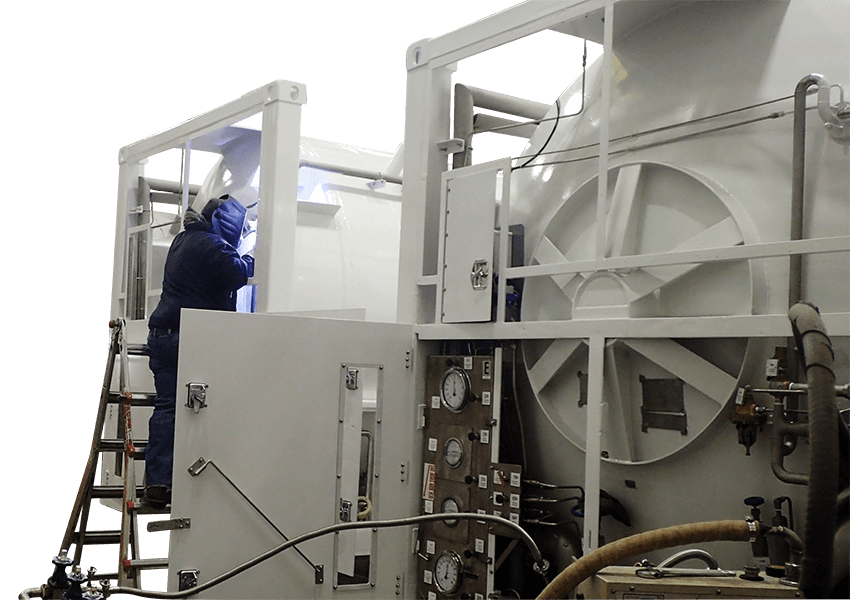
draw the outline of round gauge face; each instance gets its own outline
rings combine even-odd
[[[462,575],[462,563],[460,558],[454,551],[444,551],[437,559],[434,570],[436,584],[440,591],[446,594],[452,594],[458,591],[460,587]]]
[[[441,386],[441,400],[444,406],[449,410],[453,412],[460,412],[465,408],[468,402],[470,387],[469,379],[465,371],[457,367],[451,367],[443,376]]]
[[[456,438],[450,438],[446,443],[444,447],[444,460],[449,467],[456,468],[463,462],[463,446],[460,440]]]
[[[449,497],[444,500],[441,506],[441,512],[446,513],[455,513],[460,512],[460,508],[458,502],[453,498]],[[449,527],[456,527],[459,522],[456,518],[452,520],[446,520],[442,522]]]

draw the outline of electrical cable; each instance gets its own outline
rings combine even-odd
[[[555,103],[556,107],[557,118],[546,140],[536,154],[530,158],[520,166],[513,167],[512,170],[523,168],[540,156],[551,140],[557,128],[560,121],[560,113],[561,109],[560,100],[556,99]]]
[[[793,98],[793,96],[787,96],[711,115],[656,128],[637,132],[631,134],[610,139],[610,143],[632,140],[648,135],[662,132],[749,110]],[[630,148],[609,152],[609,157],[633,151],[640,150],[687,139],[707,133],[726,130],[731,128],[754,123],[764,120],[780,118],[791,114],[784,111],[778,111],[766,116],[705,130],[698,132]],[[598,142],[558,150],[542,151],[532,156],[547,156],[560,153],[582,150],[600,146]],[[589,156],[542,163],[534,166],[542,166],[578,162],[599,158],[598,153]],[[515,160],[521,160],[528,157],[524,155],[512,158]],[[525,168],[526,163],[513,169]],[[811,106],[809,110],[816,108]]]
[[[345,522],[325,527],[293,538],[198,586],[179,592],[159,592],[119,586],[110,589],[109,594],[128,594],[146,598],[165,600],[188,598],[216,586],[298,544],[332,533],[357,529],[374,529],[407,526],[431,521],[452,520],[463,520],[486,521],[507,527],[516,532],[529,549],[536,564],[544,571],[548,566],[535,542],[527,532],[518,525],[506,519],[492,515],[473,513],[442,513],[379,521]]]

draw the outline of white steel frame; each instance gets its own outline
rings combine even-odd
[[[527,339],[584,338],[589,342],[589,366],[586,462],[585,467],[586,511],[584,537],[585,551],[598,547],[601,429],[604,350],[608,338],[711,337],[787,337],[789,328],[786,314],[721,317],[613,319],[522,322],[504,322],[504,288],[500,290],[496,323],[440,324],[438,286],[443,284],[440,254],[442,177],[447,168],[446,144],[438,144],[450,138],[451,75],[457,61],[597,11],[604,11],[602,119],[600,129],[599,189],[597,199],[597,258],[587,261],[510,268],[504,259],[499,261],[500,289],[509,278],[535,277],[626,268],[787,256],[802,254],[850,251],[850,236],[779,242],[613,258],[605,258],[605,204],[607,197],[608,137],[615,0],[565,0],[556,2],[526,2],[438,38],[414,43],[407,52],[408,70],[403,204],[398,309],[399,320],[414,323],[419,340],[466,339]],[[823,314],[825,324],[833,336],[850,336],[850,312]],[[501,230],[505,232],[510,221],[510,203],[507,194],[503,196],[500,216]],[[502,236],[501,259],[505,258],[507,236]]]
[[[255,254],[256,264],[253,283],[257,284],[257,312],[276,312],[289,310],[291,303],[291,283],[294,261],[298,174],[300,155],[300,129],[301,107],[306,101],[307,88],[304,84],[283,80],[277,80],[250,92],[235,100],[163,132],[124,147],[119,152],[119,181],[111,311],[114,317],[124,316],[120,301],[125,296],[121,289],[126,266],[129,207],[135,206],[139,177],[143,172],[144,159],[170,149],[181,148],[185,151],[182,198],[183,210],[188,206],[189,190],[188,178],[189,160],[193,140],[210,133],[227,127],[258,113],[262,113],[260,199],[258,207],[258,236]]]

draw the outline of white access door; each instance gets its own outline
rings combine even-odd
[[[410,480],[412,460],[422,446],[416,428],[412,367],[412,327],[407,325],[259,314],[189,311],[183,311],[179,368],[172,519],[190,519],[190,527],[171,531],[169,592],[179,589],[181,573],[203,584],[283,542],[282,534],[290,538],[347,520],[395,518],[417,514],[417,483]],[[408,575],[412,552],[410,529],[370,529],[356,536],[331,534],[299,545],[300,553],[290,549],[201,594],[205,598],[330,598],[335,596],[381,598],[412,593],[414,583]],[[186,407],[189,383],[204,391],[205,406]]]

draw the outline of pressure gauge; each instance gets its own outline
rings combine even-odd
[[[451,438],[445,443],[444,450],[444,459],[447,465],[452,468],[457,468],[462,463],[464,451],[461,441],[456,438]]]
[[[435,582],[439,590],[445,594],[455,594],[459,589],[461,584],[462,574],[462,562],[460,556],[452,551],[448,550],[441,553],[436,561],[434,570],[435,578]]]
[[[441,506],[441,513],[456,513],[460,512],[459,503],[453,498],[449,497],[444,500]],[[449,527],[456,527],[459,522],[457,518],[452,520],[446,520],[442,522]]]
[[[463,369],[456,367],[452,367],[444,373],[441,383],[441,400],[443,405],[449,410],[456,413],[461,412],[466,406],[468,402],[470,393],[470,383],[468,375]]]

